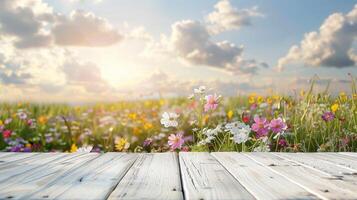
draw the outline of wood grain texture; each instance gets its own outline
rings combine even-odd
[[[323,199],[356,199],[357,195],[356,186],[353,184],[344,181],[329,174],[324,173],[304,166],[288,160],[282,158],[270,153],[248,153],[244,155],[246,155],[256,162],[260,163],[268,168],[273,171],[285,177],[291,181],[296,183],[310,192]]]
[[[339,152],[339,154],[345,155],[355,158],[357,158],[357,152]]]
[[[20,162],[20,160],[26,159],[31,157],[34,156],[39,155],[39,153],[18,153],[8,152],[6,153],[2,153],[0,159],[0,165],[5,164],[7,164],[15,161]]]
[[[178,200],[183,199],[183,195],[181,187],[179,168],[177,154],[175,153],[158,153],[154,154],[141,154],[127,173],[122,179],[108,199],[140,199],[165,200],[163,199],[172,200]]]
[[[229,152],[223,152],[221,153],[212,153],[213,156],[238,180],[255,198],[264,200],[273,199],[317,199],[317,197],[295,183],[276,173],[270,170],[263,165],[253,161],[253,160],[241,153]]]
[[[10,198],[13,199],[39,199],[39,197],[33,198],[32,193],[43,190],[53,184],[56,184],[57,180],[69,173],[77,167],[98,156],[97,154],[81,154],[76,153],[72,154],[47,154],[49,155],[42,154],[46,157],[39,158],[31,163],[38,163],[30,170],[24,171],[23,173],[13,176],[9,177],[6,181],[0,182],[0,199]],[[28,166],[22,166],[25,168]]]
[[[323,152],[325,153],[310,153],[305,155],[309,156],[311,155],[312,157],[334,163],[338,165],[350,168],[356,170],[357,173],[357,158],[354,158],[340,154],[336,153]]]
[[[0,183],[6,182],[10,179],[22,176],[22,174],[27,173],[25,172],[30,172],[35,169],[44,166],[54,160],[64,156],[64,154],[52,153],[54,154],[43,153],[45,154],[37,154],[27,157],[19,159],[15,159],[10,161],[9,159],[4,163],[0,165]]]
[[[179,153],[181,175],[185,197],[187,200],[196,199],[198,200],[203,199],[208,200],[223,199],[227,200],[232,199],[255,199],[232,175],[212,156],[208,153],[199,153],[193,152],[191,153]]]
[[[137,154],[115,153],[106,153],[87,162],[83,165],[77,167],[73,170],[65,175],[62,176],[54,182],[33,194],[27,197],[30,199],[58,199],[69,200],[73,199],[78,200],[89,200],[106,199],[110,194],[124,175],[132,165],[138,156]]]
[[[337,179],[340,179],[344,181],[350,182],[350,183],[355,185],[356,189],[357,187],[357,180],[356,171],[352,169],[345,167],[337,165],[334,163],[323,160],[319,160],[304,153],[272,153],[280,157],[293,161],[306,167],[326,173],[331,175]]]

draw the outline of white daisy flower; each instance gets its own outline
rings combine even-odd
[[[160,121],[162,125],[165,125],[163,126],[167,128],[170,127],[176,127],[178,126],[178,122],[176,120],[179,116],[179,115],[175,113],[171,113],[165,112],[162,114],[162,117]]]
[[[79,148],[78,148],[76,152],[85,153],[90,153],[93,148],[93,146],[83,146]]]

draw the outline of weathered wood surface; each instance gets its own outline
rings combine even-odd
[[[0,155],[0,199],[57,199],[74,200],[127,199],[194,199],[198,200],[221,199],[337,199],[357,199],[357,153],[237,153],[233,152],[211,153],[163,153],[151,154],[109,153],[102,154],[92,153],[2,153]]]

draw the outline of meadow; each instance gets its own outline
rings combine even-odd
[[[329,94],[328,90],[318,93],[314,93],[314,82],[309,90],[301,90],[299,94],[291,96],[283,96],[276,94],[262,96],[253,93],[247,96],[227,97],[220,96],[202,86],[194,90],[192,95],[187,98],[179,98],[133,101],[123,101],[115,103],[104,103],[89,105],[75,106],[55,104],[35,104],[22,102],[14,103],[1,103],[0,108],[0,151],[23,152],[104,152],[112,151],[129,152],[200,151],[273,151],[294,152],[357,151],[357,100],[356,85],[352,78],[351,90],[334,96]]]

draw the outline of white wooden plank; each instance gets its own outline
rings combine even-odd
[[[341,166],[347,167],[357,171],[357,158],[354,158],[340,154],[336,153],[323,152],[325,153],[310,153],[305,155],[311,156],[315,157],[314,158],[323,160],[331,162]]]
[[[106,199],[114,189],[117,184],[130,168],[138,156],[137,154],[115,153],[107,153],[100,156],[84,165],[81,166],[42,189],[30,195],[26,196],[26,199],[43,199],[84,200],[91,200]]]
[[[42,166],[46,165],[46,164],[59,158],[64,156],[63,154],[55,153],[44,153],[42,154],[38,154],[18,160],[14,160],[10,162],[6,163],[0,165],[0,183],[6,181],[11,178],[16,176],[20,176],[21,174],[25,173]]]
[[[192,199],[201,199],[208,200],[223,199],[227,200],[232,199],[254,199],[254,197],[231,175],[213,156],[208,153],[185,152],[179,154],[181,175],[182,182],[184,191],[185,199],[189,200]]]
[[[246,155],[255,161],[265,166],[271,170],[285,177],[291,181],[296,183],[310,192],[323,199],[356,199],[357,195],[356,186],[353,184],[344,181],[325,173],[309,168],[288,160],[282,158],[277,156],[270,153],[248,153],[244,155]]]
[[[336,178],[349,182],[356,185],[356,189],[357,187],[357,179],[356,172],[352,169],[334,164],[334,163],[323,160],[319,160],[310,156],[307,155],[307,153],[273,153],[278,156],[295,162],[310,168],[313,169],[318,170],[331,175]]]
[[[53,154],[55,155],[41,154],[48,158],[52,158],[50,162],[38,162],[38,160],[32,161],[29,165],[33,165],[32,169],[24,172],[20,174],[9,177],[6,181],[0,182],[0,199],[10,198],[13,199],[30,199],[28,195],[38,190],[40,190],[46,187],[67,174],[71,172],[78,167],[92,159],[96,158],[98,155],[94,153],[89,154],[87,153],[75,153],[73,154]],[[43,157],[40,161],[49,160]]]
[[[282,176],[270,170],[261,164],[255,162],[251,159],[241,153],[229,152],[222,152],[218,153],[212,153],[213,156],[238,180],[255,198],[260,199],[268,200],[269,199],[316,199],[317,197],[307,191],[295,183],[294,183]]]
[[[181,187],[179,168],[178,161],[176,153],[157,153],[153,154],[141,154],[127,173],[122,179],[109,197],[110,200],[117,199],[128,199],[165,200],[172,200],[183,199],[183,195]]]
[[[356,158],[357,158],[357,152],[339,152],[339,154],[341,154],[349,156]]]
[[[19,153],[7,152],[9,153],[3,153],[1,158],[0,156],[0,165],[5,164],[7,164],[15,161],[18,162],[25,160],[33,156],[39,155],[39,153]]]

